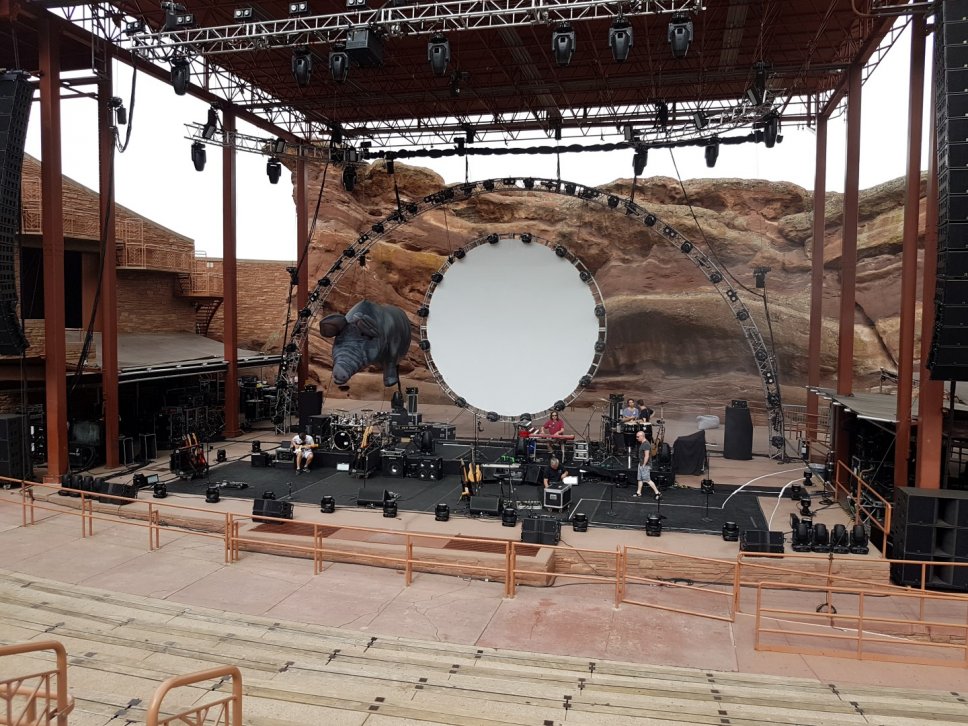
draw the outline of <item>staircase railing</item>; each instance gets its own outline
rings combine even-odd
[[[3,711],[0,722],[14,726],[36,726],[54,724],[58,726],[68,726],[68,716],[73,709],[74,703],[68,694],[67,677],[67,659],[65,647],[59,641],[42,641],[0,646],[0,658],[36,652],[53,651],[56,656],[56,669],[19,675],[0,681],[0,701]]]
[[[169,678],[160,685],[155,693],[149,708],[147,718],[147,726],[164,726],[170,724],[187,724],[193,726],[204,726],[209,723],[218,726],[242,726],[242,678],[240,670],[234,666],[222,666],[203,671]],[[196,684],[215,679],[231,679],[232,693],[167,716],[161,716],[162,703],[169,692],[177,688]]]

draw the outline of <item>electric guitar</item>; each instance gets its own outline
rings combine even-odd
[[[470,465],[465,465],[463,458],[459,458],[461,465],[462,491],[461,498],[474,496],[476,487],[482,480],[483,475],[481,466],[476,464],[476,459],[474,450],[472,448],[472,457]]]

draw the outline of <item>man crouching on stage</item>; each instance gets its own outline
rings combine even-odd
[[[292,438],[292,447],[294,454],[294,465],[297,472],[308,471],[314,457],[313,450],[316,445],[312,436],[308,434],[298,433]]]

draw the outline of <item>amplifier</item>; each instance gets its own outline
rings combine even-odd
[[[443,459],[440,457],[427,457],[419,459],[417,469],[417,479],[424,481],[435,481],[440,480],[443,476]]]
[[[456,426],[450,424],[434,423],[430,423],[430,429],[435,439],[440,440],[456,440]]]
[[[251,454],[251,466],[254,467],[264,468],[270,466],[272,461],[272,457],[270,453],[261,451]]]
[[[406,467],[406,459],[402,450],[393,450],[391,451],[382,451],[381,456],[382,472],[384,476],[393,477],[403,477],[407,474]]]

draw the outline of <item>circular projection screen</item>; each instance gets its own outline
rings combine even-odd
[[[426,329],[427,354],[453,399],[484,412],[515,419],[524,414],[541,414],[586,385],[596,368],[604,346],[604,308],[596,299],[597,287],[586,268],[562,247],[551,248],[527,234],[508,238],[491,235],[466,250],[458,250],[434,277],[435,285],[428,292]]]

